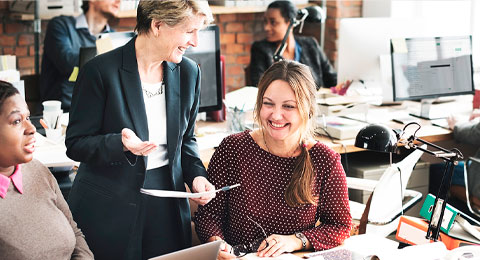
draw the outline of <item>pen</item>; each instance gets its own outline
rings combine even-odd
[[[54,129],[57,129],[59,121],[61,115],[57,116],[56,119]]]
[[[229,190],[237,187],[241,185],[239,184],[233,184],[235,185],[227,186],[226,186],[220,189],[220,190],[224,191],[228,191]]]
[[[43,129],[48,129],[49,127],[48,126],[43,119],[38,120],[40,121],[40,124],[45,128]]]

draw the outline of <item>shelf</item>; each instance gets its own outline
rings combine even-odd
[[[214,15],[219,14],[226,14],[247,13],[262,13],[266,11],[267,6],[251,6],[233,7],[217,6],[211,5],[210,7]],[[117,16],[119,18],[127,18],[136,17],[136,10],[129,10],[127,11],[120,11]],[[297,8],[301,9],[309,6],[316,5],[314,4],[300,4],[302,5],[297,5]]]
[[[223,14],[249,13],[261,13],[266,10],[267,6],[248,6],[236,7],[214,6],[210,6],[210,7],[214,15]],[[29,21],[34,20],[34,15],[25,13],[13,13],[13,12],[9,14],[12,19],[24,21]],[[132,18],[136,17],[136,9],[132,10],[120,11],[117,16],[119,18]],[[297,6],[299,9],[314,5],[315,4],[302,4]],[[42,18],[42,20],[49,19],[51,18]]]

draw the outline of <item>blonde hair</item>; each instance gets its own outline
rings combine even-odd
[[[258,84],[258,91],[254,114],[256,122],[262,127],[262,132],[264,127],[260,119],[260,111],[262,107],[264,94],[273,81],[280,80],[287,82],[290,86],[295,94],[297,105],[301,119],[300,134],[300,141],[301,153],[296,160],[292,178],[285,192],[285,199],[288,205],[292,207],[307,204],[317,204],[312,192],[312,186],[315,176],[315,170],[306,146],[302,145],[304,141],[313,138],[315,129],[316,103],[315,93],[316,89],[315,82],[308,67],[304,65],[294,61],[283,60],[275,63],[265,71]]]
[[[206,16],[204,25],[206,26],[214,21],[212,13],[207,1],[203,0],[196,1],[188,0],[141,0],[138,5],[137,12],[137,24],[135,28],[138,34],[145,34],[149,32],[152,20],[160,21],[170,26],[174,26],[182,22],[189,17],[196,15]]]

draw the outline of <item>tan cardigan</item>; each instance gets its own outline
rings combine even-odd
[[[25,260],[32,259],[93,259],[93,255],[88,246],[81,231],[73,220],[72,215],[55,179],[46,167],[35,160],[22,165],[23,185],[23,194],[19,193],[11,182],[5,198],[0,198],[0,258],[12,260],[19,259]]]

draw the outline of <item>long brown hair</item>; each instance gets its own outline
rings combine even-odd
[[[300,143],[301,153],[297,158],[294,168],[292,178],[285,192],[285,199],[288,205],[292,207],[307,204],[317,204],[313,194],[312,187],[315,176],[315,170],[306,146],[302,143],[306,140],[313,138],[314,128],[314,119],[316,115],[316,100],[315,95],[316,87],[315,82],[308,67],[295,61],[290,61],[284,60],[274,63],[271,67],[265,71],[258,84],[258,91],[254,115],[257,122],[263,128],[260,118],[260,111],[262,107],[264,94],[273,81],[280,80],[287,82],[290,86],[295,94],[297,105],[301,119],[300,134]]]

